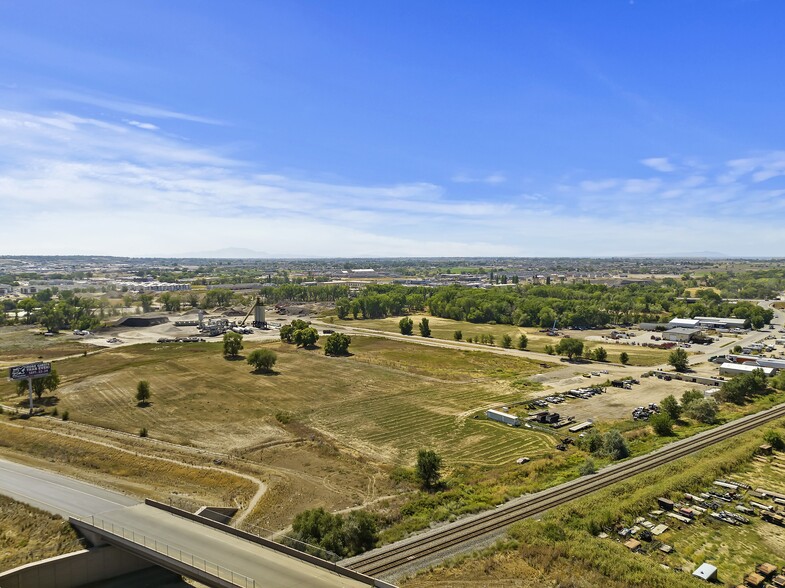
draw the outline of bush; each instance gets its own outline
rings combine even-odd
[[[663,412],[658,414],[653,415],[649,421],[655,433],[660,436],[669,436],[673,434],[673,420],[667,413]]]
[[[622,459],[629,456],[630,452],[626,442],[618,430],[612,429],[603,435],[602,442],[602,454],[614,460]]]
[[[58,416],[59,413],[57,407],[54,407],[52,411],[51,416]],[[2,414],[2,407],[0,407],[0,414]]]
[[[764,436],[764,440],[776,450],[780,451],[785,450],[785,442],[779,432],[774,430],[768,430]]]
[[[453,339],[456,341],[461,341],[463,337],[462,332],[461,330],[455,330],[453,334]]]
[[[528,338],[526,334],[521,334],[518,338],[517,344],[517,348],[520,350],[524,350],[527,348],[528,342]]]
[[[273,367],[277,361],[277,354],[273,351],[269,349],[255,349],[247,357],[247,363],[254,367],[256,371],[266,373],[271,372]]]
[[[596,473],[597,469],[595,463],[591,458],[587,458],[584,463],[580,466],[579,471],[580,475],[584,476],[589,475]]]
[[[140,438],[145,438],[149,435],[148,434],[147,428],[144,427],[140,429],[138,434]]]
[[[419,324],[419,329],[421,336],[426,338],[431,336],[431,331],[429,326],[429,322],[427,318],[423,317]]]
[[[619,358],[620,363],[623,365],[627,365],[629,362],[629,355],[625,352],[621,352]]]
[[[378,526],[376,517],[365,511],[352,511],[348,515],[332,514],[321,508],[317,508],[300,512],[294,519],[292,526],[293,532],[291,537],[329,551],[341,557],[353,556],[373,548],[378,540]],[[300,549],[305,546],[293,545]]]
[[[348,348],[351,342],[351,336],[341,333],[333,333],[326,339],[324,347],[325,354],[332,356],[346,355],[348,352]]]
[[[512,346],[512,337],[508,334],[506,334],[502,336],[501,342],[501,346],[506,349],[510,349]]]
[[[718,407],[715,400],[708,398],[700,398],[702,399],[693,400],[686,405],[684,412],[689,418],[705,424],[713,424],[717,421]]]
[[[70,417],[68,410],[66,410],[62,413],[61,420],[64,421],[68,421]]]

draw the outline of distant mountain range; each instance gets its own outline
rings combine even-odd
[[[271,257],[269,253],[254,250],[246,248],[236,248],[230,247],[210,251],[192,252],[184,253],[178,257],[183,258],[235,259],[246,259],[267,258]]]

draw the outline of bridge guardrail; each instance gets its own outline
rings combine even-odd
[[[150,537],[131,529],[91,516],[89,522],[95,528],[109,532],[126,540],[151,550],[194,568],[207,574],[213,575],[219,579],[226,580],[241,588],[255,588],[255,580],[193,554],[171,546],[166,543]],[[89,523],[84,519],[76,519],[84,523]]]

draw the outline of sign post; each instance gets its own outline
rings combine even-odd
[[[29,403],[30,415],[32,415],[34,407],[33,400],[33,393],[32,380],[48,376],[51,372],[51,363],[45,362],[37,362],[18,366],[9,368],[9,379],[15,381],[28,380]]]

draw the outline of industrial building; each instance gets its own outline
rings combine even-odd
[[[720,375],[727,376],[733,376],[750,373],[756,369],[762,370],[766,376],[771,376],[775,374],[777,370],[775,368],[767,367],[761,367],[761,366],[748,363],[741,364],[726,362],[721,365],[719,371]]]
[[[695,317],[695,319],[699,321],[699,326],[704,328],[717,329],[744,329],[745,327],[746,319],[730,318],[706,317]]]
[[[700,333],[700,329],[696,328],[681,327],[677,327],[668,330],[662,333],[662,339],[668,341],[687,343],[691,341]]]

